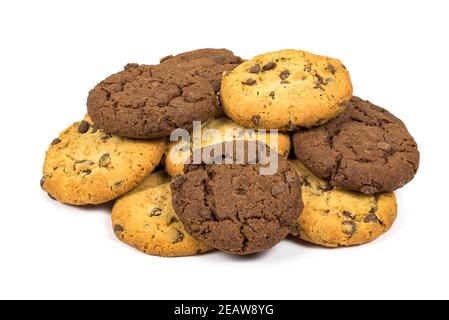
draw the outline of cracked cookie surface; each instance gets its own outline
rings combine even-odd
[[[201,240],[213,247],[229,253],[238,254],[249,254],[268,250],[283,239],[290,233],[292,223],[296,220],[302,209],[301,193],[298,175],[290,165],[287,160],[277,154],[278,164],[278,171],[272,175],[260,175],[260,169],[267,163],[260,157],[248,158],[250,147],[255,142],[244,142],[245,157],[253,161],[237,164],[235,153],[236,145],[233,141],[215,145],[225,148],[225,144],[230,145],[233,151],[232,155],[227,154],[226,159],[230,160],[231,164],[185,164],[185,174],[174,179],[171,184],[173,199],[173,208],[189,233],[196,238]],[[268,149],[267,155],[273,152]],[[261,148],[258,143],[256,147]]]
[[[327,247],[334,247],[358,245],[367,243],[374,240],[389,230],[396,219],[397,211],[396,199],[394,193],[383,193],[371,196],[356,192],[348,191],[337,187],[333,188],[325,181],[316,177],[298,160],[292,160],[291,163],[300,176],[304,209],[297,222],[292,229],[292,234],[308,242]]]
[[[174,56],[168,56],[161,59],[161,64],[169,64],[174,65],[187,71],[192,72],[197,76],[207,79],[214,89],[217,94],[220,90],[223,72],[234,70],[233,69],[242,62],[241,58],[234,55],[232,51],[225,49],[218,49],[206,48],[178,54]]]
[[[151,174],[140,184],[132,191],[117,200],[112,210],[112,227],[115,234],[121,241],[147,254],[167,257],[188,256],[207,252],[213,249],[212,248],[190,236],[186,231],[174,212],[171,199],[170,178],[164,171],[160,171]]]
[[[75,123],[60,134],[58,138],[53,140],[46,154],[43,170],[43,177],[41,181],[41,186],[50,196],[63,203],[78,205],[97,204],[112,200],[136,187],[147,175],[151,173],[160,161],[165,149],[165,141],[161,139],[149,141],[133,140],[108,134],[97,128],[88,116],[83,121]]]
[[[146,65],[128,64],[123,71],[110,76],[98,84],[95,88],[90,91],[87,101],[88,114],[96,124],[107,132],[130,138],[159,138],[169,136],[171,132],[177,128],[191,129],[193,121],[206,121],[223,113],[219,106],[218,99],[209,80],[199,76],[185,68],[180,68],[173,64],[168,64]]]
[[[188,143],[183,141],[175,142],[169,142],[165,162],[166,170],[171,176],[182,175],[185,161],[191,156],[192,152],[198,149],[225,141],[240,140],[257,140],[267,144],[272,149],[279,153],[281,156],[286,157],[289,155],[291,144],[290,138],[287,134],[279,132],[275,133],[263,132],[255,130],[249,130],[237,124],[228,118],[225,117],[209,121],[201,130],[202,138],[201,143],[194,141]],[[217,130],[216,134],[206,134],[208,129],[213,129]]]
[[[278,129],[294,131],[301,127],[309,127],[324,123],[344,111],[347,104],[352,95],[352,86],[349,74],[345,67],[339,60],[297,50],[283,50],[260,55],[242,63],[233,70],[225,74],[222,81],[221,94],[221,99],[225,113],[236,122],[246,127],[257,128]]]
[[[419,152],[416,143],[401,120],[397,118],[386,110],[354,96],[345,112],[323,126],[297,132],[293,137],[293,143],[296,156],[309,170],[319,177],[329,181],[331,185],[338,186],[351,190],[359,191],[366,194],[393,191],[401,187],[413,179],[418,169],[419,163]]]

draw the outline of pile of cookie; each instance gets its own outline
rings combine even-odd
[[[397,206],[394,191],[412,180],[418,170],[419,156],[417,145],[402,121],[384,109],[354,96],[348,70],[339,60],[298,50],[284,50],[263,54],[245,61],[226,49],[202,49],[163,58],[155,65],[127,64],[123,70],[104,79],[88,93],[87,114],[82,121],[74,123],[51,142],[45,158],[41,186],[54,200],[73,205],[94,205],[114,201],[111,218],[113,231],[119,239],[145,253],[161,256],[185,256],[203,253],[216,249],[233,254],[251,254],[270,249],[289,235],[325,247],[360,245],[376,239],[391,227],[397,215]],[[189,140],[173,140],[173,132],[190,132]]]

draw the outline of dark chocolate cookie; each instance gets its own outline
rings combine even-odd
[[[150,138],[167,137],[175,128],[183,128],[190,129],[193,121],[206,121],[217,116],[221,113],[215,93],[207,80],[193,75],[171,65],[160,65],[152,66],[146,65],[128,64],[123,71],[110,76],[98,84],[89,94],[87,104],[89,114],[98,127],[109,133],[132,138]]]
[[[168,56],[161,59],[161,64],[168,64],[175,65],[203,78],[208,79],[216,92],[220,91],[220,89],[223,72],[230,71],[242,62],[241,58],[234,55],[232,51],[225,49],[217,49],[205,48],[183,53],[173,56]]]
[[[303,208],[299,178],[297,174],[287,160],[270,149],[264,144],[253,141],[243,143],[244,156],[245,161],[236,161],[236,141],[205,147],[209,149],[230,147],[222,150],[233,150],[233,154],[226,154],[227,164],[208,163],[204,161],[199,164],[186,164],[184,170],[185,174],[174,179],[171,185],[173,196],[173,208],[189,233],[194,237],[217,249],[235,254],[249,254],[263,251],[269,249],[286,237],[291,230],[292,223],[296,220]],[[279,166],[273,175],[260,175],[261,168],[267,168],[267,159],[270,155],[276,157]],[[250,150],[265,150],[254,156]],[[214,158],[214,152],[210,152]]]
[[[294,150],[297,158],[315,175],[328,181],[331,185],[361,192],[367,194],[394,191],[412,180],[418,169],[420,155],[416,143],[401,120],[397,118],[386,110],[360,98],[353,96],[346,111],[323,126],[295,133],[293,137]]]

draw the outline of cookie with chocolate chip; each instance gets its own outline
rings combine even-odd
[[[121,241],[147,254],[168,257],[188,256],[207,252],[213,249],[200,241],[192,237],[185,231],[184,227],[177,217],[172,206],[170,184],[170,177],[163,171],[159,171],[151,174],[131,192],[125,195],[116,201],[112,210],[112,227],[115,234]]]
[[[304,203],[304,210],[292,229],[292,234],[305,241],[326,247],[335,247],[359,245],[373,241],[390,229],[396,219],[397,211],[396,199],[393,192],[374,195],[365,195],[361,193],[349,191],[338,187],[332,187],[324,180],[317,178],[298,160],[292,160],[291,163],[300,176],[302,192],[302,199]]]
[[[286,159],[260,142],[246,141],[240,145],[234,141],[213,145],[206,153],[206,148],[200,149],[198,153],[211,155],[208,161],[204,157],[198,162],[188,162],[184,168],[184,175],[176,177],[171,184],[174,210],[189,233],[194,237],[217,249],[230,253],[244,255],[268,250],[283,239],[290,233],[292,224],[298,217],[302,209],[301,193],[298,175],[290,165]],[[195,160],[195,152],[191,159]],[[272,170],[266,171],[271,166]]]
[[[160,161],[165,149],[165,140],[146,141],[142,140],[133,140],[108,134],[97,127],[87,115],[83,121],[75,123],[62,132],[58,137],[52,141],[46,154],[41,182],[41,187],[53,198],[64,203],[76,205],[98,204],[112,200],[136,187],[147,175],[151,173]]]
[[[346,68],[339,60],[297,50],[281,50],[260,55],[242,63],[233,70],[224,75],[221,88],[221,99],[225,113],[236,122],[246,127],[257,128],[277,129],[295,131],[302,127],[310,127],[324,123],[343,112],[352,94],[352,86],[349,74]]]
[[[174,176],[183,174],[184,163],[191,155],[192,151],[211,145],[225,141],[240,140],[254,140],[261,141],[284,157],[288,156],[290,152],[291,143],[289,135],[279,132],[271,132],[249,129],[242,127],[226,117],[210,120],[201,130],[201,141],[185,141],[169,142],[165,160],[165,166],[169,175]]]
[[[386,110],[360,98],[353,96],[346,111],[323,126],[297,132],[293,137],[294,150],[297,157],[307,168],[317,176],[326,180],[332,185],[369,194],[393,191],[403,186],[413,179],[418,169],[420,156],[416,142],[410,134],[403,122]]]
[[[207,80],[172,64],[162,64],[153,66],[147,65],[128,64],[123,71],[110,76],[98,84],[95,88],[90,91],[87,101],[88,114],[97,125],[106,132],[126,137],[148,139],[159,138],[169,136],[172,131],[178,128],[191,129],[193,121],[206,121],[221,114],[221,109],[213,88]]]

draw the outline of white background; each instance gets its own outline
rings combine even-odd
[[[0,89],[2,146],[0,160],[1,175],[0,228],[0,298],[146,298],[150,299],[217,298],[281,299],[322,298],[449,298],[449,230],[448,179],[449,55],[447,33],[449,29],[447,1],[218,1],[81,1],[0,1]],[[219,253],[187,258],[170,259],[147,256],[119,242],[111,230],[108,206],[86,209],[62,205],[49,199],[39,188],[44,153],[50,141],[63,129],[84,116],[87,93],[98,82],[128,62],[156,63],[159,57],[203,47],[225,47],[246,58],[268,51],[289,48],[301,49],[340,58],[350,70],[356,94],[385,107],[404,120],[419,144],[422,156],[420,169],[415,180],[398,192],[399,210],[398,220],[390,232],[371,244],[347,249],[323,249],[287,240],[269,252],[253,257],[234,257]]]

